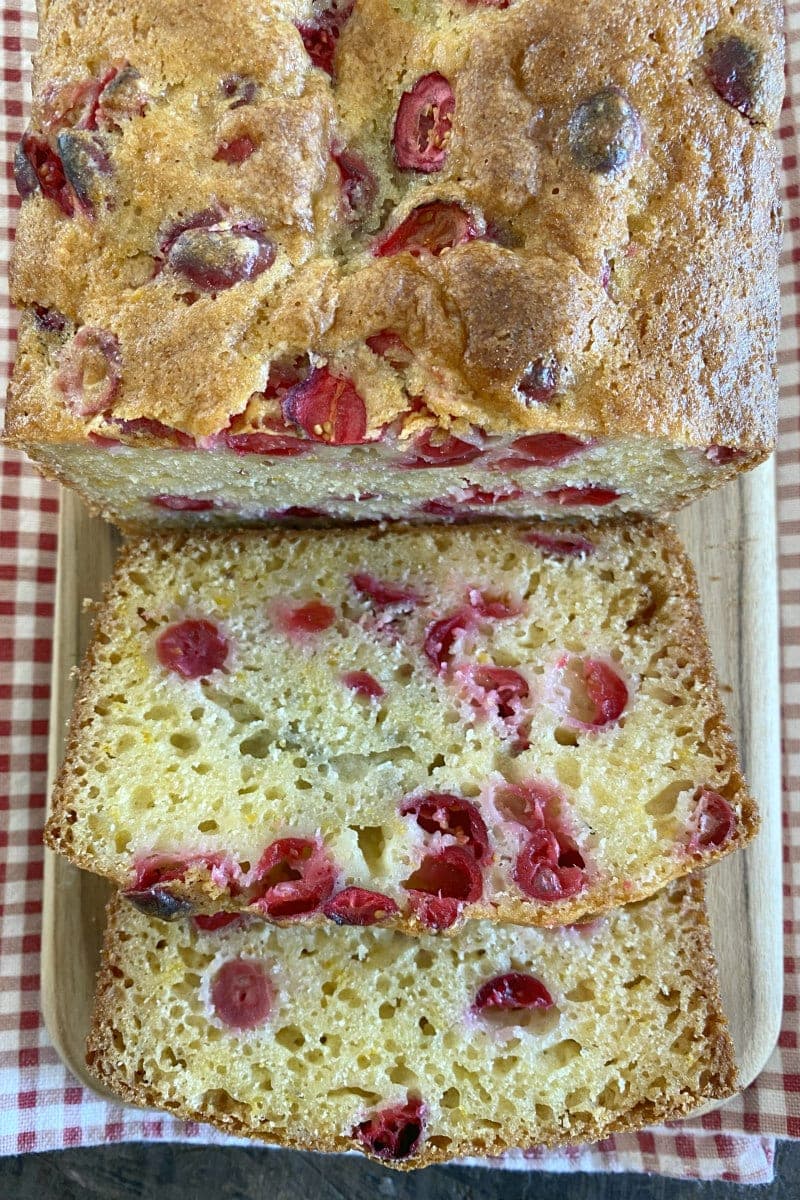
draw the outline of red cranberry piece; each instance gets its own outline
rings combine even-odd
[[[512,619],[520,615],[523,611],[521,606],[506,597],[494,596],[484,593],[476,588],[470,588],[467,595],[467,601],[470,606],[477,616],[485,620],[499,620]]]
[[[501,492],[489,491],[482,489],[476,485],[470,485],[465,491],[464,502],[470,506],[489,506],[499,503],[507,503],[523,497],[523,490],[513,486],[506,488]]]
[[[194,908],[190,901],[173,895],[168,884],[183,879],[187,871],[194,866],[206,867],[215,879],[232,889],[235,885],[237,868],[235,864],[225,861],[224,856],[211,854],[195,854],[179,857],[157,853],[137,862],[135,885],[123,893],[129,901],[146,914],[164,920],[190,915]]]
[[[168,440],[185,449],[194,449],[196,444],[193,438],[181,431],[150,418],[141,418],[133,420],[125,420],[113,417],[109,418],[120,431],[131,436],[144,435],[155,439]]]
[[[520,437],[513,442],[510,448],[513,454],[521,456],[525,461],[519,464],[518,468],[526,466],[550,466],[559,465],[568,461],[584,450],[589,448],[591,444],[570,435],[554,432],[537,434]]]
[[[332,4],[319,15],[314,21],[300,24],[296,26],[308,54],[313,64],[333,77],[334,73],[334,60],[337,44],[342,30],[352,12],[355,0],[333,0]]]
[[[548,989],[534,976],[520,972],[509,972],[489,980],[478,989],[473,1006],[474,1011],[479,1013],[495,1011],[512,1011],[551,1008],[554,1002]]]
[[[403,886],[409,890],[409,905],[419,920],[428,928],[435,931],[440,931],[450,928],[456,922],[465,902],[477,900],[481,898],[483,882],[479,866],[471,853],[459,846],[446,846],[436,854],[428,855]]]
[[[510,0],[465,0],[465,3],[470,7],[489,7],[499,9],[505,9],[508,7]]]
[[[700,852],[721,847],[734,835],[737,823],[736,813],[728,801],[718,793],[709,789],[702,789],[699,794],[696,806],[691,819],[691,835],[689,843],[690,852]]]
[[[98,79],[90,78],[61,85],[51,84],[45,86],[43,98],[42,126],[49,133],[63,128],[96,129],[97,125],[96,119],[101,83]]]
[[[135,887],[144,890],[176,880],[182,880],[188,871],[197,867],[203,868],[211,874],[212,880],[222,886],[233,888],[239,875],[238,865],[226,855],[215,853],[196,853],[185,855],[165,854],[155,853],[137,861]]]
[[[321,509],[305,506],[289,506],[284,508],[276,510],[270,510],[264,514],[271,519],[283,518],[304,519],[325,518],[328,514]]]
[[[374,607],[381,608],[399,606],[407,608],[423,603],[424,599],[418,592],[411,588],[390,582],[381,580],[365,572],[359,572],[351,575],[351,581],[356,590],[363,596],[369,599]]]
[[[323,909],[324,915],[338,925],[367,926],[383,922],[399,913],[399,907],[393,899],[380,893],[353,886],[338,893],[327,902]]]
[[[545,492],[543,497],[548,501],[567,507],[584,505],[601,507],[609,504],[620,498],[622,493],[612,489],[594,485],[582,485],[580,486],[567,486]]]
[[[67,179],[61,159],[44,138],[28,132],[22,137],[15,165],[15,175],[20,193],[24,200],[38,186],[45,197],[54,201],[66,216],[73,216],[75,211],[75,201],[73,192]]]
[[[458,900],[442,896],[431,895],[424,892],[417,892],[411,891],[409,895],[409,908],[424,926],[434,932],[440,932],[451,928],[457,920],[463,906]]]
[[[402,370],[410,366],[413,361],[413,353],[403,340],[393,331],[385,329],[366,338],[366,345],[377,355],[383,358],[392,367],[397,370]]]
[[[586,658],[566,657],[557,664],[560,675],[559,688],[566,692],[566,711],[570,723],[585,729],[599,729],[619,720],[630,699],[627,685],[615,667],[604,661]]]
[[[705,450],[705,457],[712,463],[719,466],[726,465],[740,460],[746,457],[746,451],[732,447],[713,444]]]
[[[445,500],[435,499],[423,502],[425,503],[418,506],[418,511],[430,515],[452,519],[458,515],[458,511],[455,505]]]
[[[737,36],[733,35],[718,42],[710,52],[706,69],[706,73],[712,85],[722,99],[747,118],[753,113],[761,68],[761,52]]]
[[[439,437],[439,431],[430,429],[423,432],[416,440],[413,447],[415,454],[414,458],[402,461],[400,465],[408,469],[462,465],[469,463],[480,457],[483,452],[481,447],[452,436],[447,436],[434,442],[434,436]]]
[[[437,256],[444,251],[466,243],[478,237],[479,231],[472,215],[458,203],[435,200],[416,206],[393,231],[379,237],[372,247],[373,254],[380,257],[391,256],[404,251],[416,256],[427,253]]]
[[[601,175],[612,175],[626,168],[639,149],[641,142],[641,124],[636,110],[622,91],[614,86],[604,88],[580,103],[571,115],[568,125],[568,145],[574,160],[582,168]]]
[[[239,283],[257,278],[273,264],[276,256],[276,247],[257,222],[231,224],[223,221],[212,225],[194,225],[177,234],[170,242],[166,258],[167,264],[200,292],[214,293],[225,290]]]
[[[162,494],[151,497],[150,502],[153,506],[172,511],[208,511],[214,508],[214,501],[209,499],[194,498],[189,496]]]
[[[401,803],[400,812],[402,816],[414,816],[418,825],[427,833],[452,837],[461,846],[470,852],[479,864],[486,864],[491,858],[488,834],[485,822],[477,807],[466,799],[451,794],[429,793],[421,796],[408,798]]]
[[[198,929],[205,932],[214,932],[227,927],[235,923],[241,923],[242,919],[242,914],[235,912],[223,912],[209,915],[199,914],[194,917],[194,922]]]
[[[536,531],[530,531],[523,535],[523,540],[535,546],[545,554],[557,557],[574,557],[587,556],[594,553],[595,547],[589,540],[575,534],[548,534]]]
[[[272,613],[281,632],[291,636],[304,636],[323,632],[332,626],[336,617],[335,609],[320,600],[313,600],[303,605],[293,606],[277,606]],[[312,515],[317,515],[315,510]]]
[[[228,640],[216,625],[206,620],[190,619],[170,626],[156,639],[156,656],[163,667],[187,679],[202,678],[223,667],[230,651]]]
[[[261,964],[250,959],[239,958],[224,963],[214,976],[210,994],[211,1002],[217,1016],[223,1024],[235,1029],[253,1029],[264,1023],[268,1017],[273,1003],[272,986]]]
[[[58,134],[56,141],[58,153],[66,179],[82,211],[91,216],[102,206],[108,204],[111,195],[109,178],[113,172],[107,141],[108,135],[77,130],[69,130]]]
[[[537,403],[548,403],[555,393],[558,382],[557,366],[554,361],[539,358],[528,365],[516,385],[517,389],[526,405]]]
[[[550,903],[569,898],[581,892],[586,884],[585,864],[572,839],[564,839],[567,844],[562,847],[560,841],[552,831],[544,829],[534,833],[520,852],[515,865],[514,879],[523,892],[535,900],[545,903]]]
[[[367,413],[364,401],[349,378],[333,375],[326,367],[313,369],[307,379],[286,393],[282,402],[282,411],[286,420],[297,425],[313,440],[334,445],[355,445],[367,442]]]
[[[434,897],[454,900],[460,903],[476,901],[482,897],[483,880],[479,864],[472,850],[460,845],[447,845],[423,857],[416,871],[402,885],[411,892],[421,892]]]
[[[341,189],[351,217],[368,212],[372,208],[378,192],[378,183],[376,177],[363,158],[347,148],[333,149],[331,153],[340,173]]]
[[[488,702],[502,720],[509,721],[518,716],[520,711],[520,702],[529,696],[529,685],[519,672],[512,669],[480,664],[471,669],[472,682],[484,692]]]
[[[437,671],[442,671],[448,666],[455,642],[466,631],[472,629],[475,623],[475,615],[471,609],[461,609],[451,616],[435,621],[426,629],[424,641],[424,652]]]
[[[109,408],[117,393],[121,380],[121,354],[118,340],[114,334],[98,328],[83,326],[60,353],[58,369],[55,378],[55,386],[62,394],[69,409],[78,417],[92,416]]]
[[[455,107],[455,97],[449,81],[439,73],[431,73],[419,78],[410,91],[403,93],[397,111],[392,137],[395,161],[400,169],[431,173],[441,171],[447,157],[453,115]]]
[[[331,895],[335,884],[335,872],[322,844],[309,839],[291,837],[274,841],[264,853],[256,868],[255,879],[259,889],[253,900],[254,907],[274,919],[300,918],[318,911]]]
[[[224,140],[220,142],[213,156],[213,160],[231,165],[238,165],[250,158],[257,148],[255,142],[247,135],[241,135],[228,141]]]
[[[68,324],[67,318],[57,310],[37,305],[33,306],[35,323],[38,330],[52,334],[60,334],[66,332]]]
[[[266,432],[256,431],[243,433],[233,433],[225,432],[222,436],[223,444],[239,455],[256,454],[269,457],[296,457],[311,451],[311,446],[302,440],[290,435],[279,435]]]
[[[231,100],[229,108],[233,110],[253,102],[258,88],[256,81],[250,77],[237,74],[231,74],[222,79],[220,86],[223,96]]]
[[[584,661],[584,679],[587,696],[594,707],[593,726],[604,726],[619,719],[628,703],[629,695],[627,686],[615,669],[605,662],[590,659]]]
[[[385,695],[385,690],[369,672],[357,670],[343,673],[341,677],[343,684],[357,694],[370,698],[379,698]]]
[[[543,781],[534,780],[516,784],[504,784],[496,790],[492,800],[502,819],[518,823],[532,833],[545,828],[546,816],[559,802],[561,798],[556,787]]]
[[[411,1157],[418,1149],[425,1127],[425,1110],[421,1100],[409,1099],[406,1104],[385,1108],[354,1127],[351,1134],[369,1154],[386,1161],[399,1161]]]

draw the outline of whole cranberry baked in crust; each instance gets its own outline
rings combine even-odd
[[[379,1],[205,5],[187,21],[183,0],[143,0],[134,23],[126,5],[53,0],[42,22],[31,121],[14,159],[22,205],[13,271],[14,298],[23,311],[5,434],[49,472],[78,488],[92,506],[127,527],[353,520],[469,520],[489,504],[496,515],[598,516],[602,512],[667,512],[768,455],[775,432],[778,214],[774,128],[782,96],[780,7],[775,0],[643,0],[596,0],[566,9],[558,0],[511,0],[506,6],[436,3],[423,13]],[[575,453],[543,456],[534,438],[571,438]]]
[[[737,1085],[733,1051],[721,1005],[699,877],[679,882],[642,905],[626,906],[584,929],[537,930],[472,923],[453,938],[407,938],[390,930],[327,928],[274,929],[252,920],[204,930],[191,921],[163,925],[118,900],[111,904],[86,1060],[93,1074],[122,1099],[216,1125],[229,1133],[307,1150],[357,1150],[392,1168],[411,1169],[460,1157],[498,1155],[509,1149],[581,1143],[688,1113],[705,1101],[730,1095]]]
[[[568,537],[542,524],[424,528],[157,535],[131,544],[117,567],[89,649],[46,836],[50,845],[81,866],[114,880],[143,912],[163,918],[244,910],[274,922],[400,927],[410,932],[454,932],[466,917],[543,926],[569,922],[645,895],[748,842],[758,823],[739,770],[709,660],[691,569],[671,530],[635,520],[577,525]]]

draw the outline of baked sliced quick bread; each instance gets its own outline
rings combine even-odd
[[[222,928],[200,928],[194,919],[166,924],[112,900],[88,1049],[88,1067],[121,1098],[217,1125],[227,1132],[305,1149],[363,1151],[389,1164],[407,1168],[467,1155],[497,1155],[511,1148],[584,1142],[685,1114],[708,1100],[729,1096],[737,1085],[733,1054],[722,1011],[699,879],[679,881],[650,900],[622,908],[584,927],[539,930],[470,923],[453,938],[408,938],[394,931],[299,927],[283,931],[241,915]]]
[[[14,157],[21,207],[11,286],[22,315],[7,426],[8,438],[109,517],[127,526],[399,518],[451,520],[494,508],[500,516],[669,511],[759,462],[772,450],[776,428],[779,214],[776,127],[784,92],[780,0],[429,0],[423,5],[397,0],[142,0],[51,0],[42,5],[31,120]]]
[[[268,918],[447,929],[463,916],[524,924],[558,924],[641,897],[748,841],[758,820],[738,766],[713,675],[691,567],[672,530],[655,523],[560,528],[516,525],[152,536],[125,549],[96,619],[46,833],[48,843],[82,867],[115,880],[136,902],[161,915],[249,908]]]

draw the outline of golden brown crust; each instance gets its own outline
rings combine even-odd
[[[109,329],[121,342],[122,379],[112,410],[120,419],[152,418],[201,438],[222,429],[263,386],[269,359],[308,352],[358,376],[373,433],[408,410],[408,395],[356,369],[365,338],[385,326],[396,330],[416,354],[432,419],[444,428],[461,419],[500,435],[552,428],[601,437],[622,432],[688,446],[729,445],[749,452],[746,467],[770,451],[775,431],[777,300],[777,151],[771,136],[782,96],[781,12],[777,0],[677,0],[672,5],[595,0],[565,12],[558,0],[518,0],[507,9],[444,6],[439,30],[378,0],[359,0],[338,44],[335,85],[310,63],[293,24],[312,16],[306,0],[267,7],[243,0],[200,18],[185,0],[143,0],[135,21],[126,6],[54,0],[43,12],[33,122],[40,131],[51,115],[54,80],[79,83],[126,59],[141,72],[147,110],[109,132],[115,193],[109,210],[70,218],[38,193],[23,203],[12,275],[16,303],[58,309],[71,324]],[[179,213],[201,212],[216,203],[237,219],[259,219],[279,246],[276,265],[258,278],[187,305],[168,270],[152,274],[163,232]],[[54,387],[63,341],[23,323],[6,430],[16,444],[78,440],[103,420],[71,417]],[[394,168],[390,142],[399,96],[431,70],[451,80],[457,105],[444,169],[425,176]],[[569,149],[576,106],[608,86],[624,91],[637,113],[642,132],[630,162],[607,174],[586,169]],[[378,223],[391,230],[415,205],[428,198],[462,203],[487,237],[435,256],[374,258],[369,251]],[[759,62],[749,120],[717,94],[705,71],[715,44],[729,36],[745,42]],[[331,146],[342,143],[365,158],[379,181],[374,213],[355,226],[344,217]],[[525,404],[514,386],[527,363],[553,355],[560,366],[558,404]],[[233,109],[219,97],[221,77],[255,72],[260,90],[254,103]],[[213,158],[217,141],[247,134],[259,148],[234,168]]]
[[[592,1114],[571,1115],[569,1133],[539,1127],[534,1131],[519,1123],[516,1127],[446,1139],[446,1148],[427,1142],[411,1160],[382,1163],[395,1169],[409,1170],[464,1157],[490,1157],[535,1144],[546,1147],[594,1142],[612,1134],[632,1131],[668,1120],[680,1119],[708,1102],[727,1098],[737,1090],[737,1072],[733,1048],[721,1002],[716,964],[704,907],[704,883],[699,874],[673,885],[675,903],[685,911],[694,911],[693,921],[684,923],[677,953],[691,973],[693,985],[706,1011],[703,1085],[693,1094],[663,1095],[658,1101],[642,1100],[613,1122],[601,1122]],[[116,895],[109,903],[109,920],[96,987],[92,1024],[87,1043],[87,1064],[96,1077],[125,1102],[164,1109],[183,1119],[204,1121],[231,1135],[248,1137],[289,1148],[333,1152],[357,1149],[363,1153],[365,1148],[346,1136],[329,1137],[283,1129],[260,1130],[233,1113],[214,1111],[212,1105],[202,1111],[174,1097],[167,1102],[160,1091],[125,1077],[114,1042],[118,1009],[116,996],[123,971],[118,959],[115,927],[125,926],[121,899]]]
[[[669,618],[671,645],[680,647],[686,663],[692,664],[697,693],[709,715],[705,731],[709,756],[727,780],[726,797],[739,814],[734,834],[719,847],[707,847],[690,855],[680,843],[638,879],[607,877],[594,880],[590,889],[572,898],[548,904],[513,897],[471,903],[464,908],[464,918],[526,925],[555,926],[589,919],[620,905],[648,898],[671,882],[746,846],[756,834],[760,821],[756,803],[749,794],[725,712],[706,636],[694,569],[671,526],[636,518],[626,523],[606,522],[606,535],[657,542],[665,564],[671,599]],[[80,759],[84,724],[92,715],[98,698],[93,687],[100,641],[113,626],[113,614],[119,583],[136,567],[138,557],[148,553],[148,538],[126,543],[96,612],[93,637],[80,671],[62,767],[55,782],[44,838],[47,845],[84,869],[104,874],[122,889],[132,886],[132,866],[105,867],[90,853],[84,852],[72,842],[71,824],[82,805],[83,781],[73,768]],[[225,885],[214,883],[208,870],[197,866],[169,885],[170,894],[191,904],[196,913],[246,910],[247,897],[232,895]],[[260,537],[280,536],[285,547],[294,538],[326,539],[325,530],[297,533],[282,531],[280,535],[237,533],[208,533],[209,554],[216,543],[229,549]],[[401,913],[388,924],[416,936],[427,930],[411,911]],[[192,535],[180,533],[164,537],[170,556],[178,558]],[[573,531],[602,539],[604,528],[586,524],[573,527]],[[486,537],[509,527],[484,525]],[[307,918],[309,924],[325,924],[324,917],[317,915]],[[390,537],[403,537],[403,531],[394,527]],[[368,536],[381,537],[378,530]]]

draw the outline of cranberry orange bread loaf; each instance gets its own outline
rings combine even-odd
[[[643,896],[748,841],[758,820],[738,767],[712,673],[690,565],[669,528],[637,522],[561,529],[539,525],[413,527],[387,532],[348,530],[153,535],[126,549],[97,618],[47,830],[48,842],[80,866],[115,880],[145,910],[163,915],[247,908],[272,919],[448,929],[462,916],[527,924],[558,924]]]
[[[184,920],[168,926],[112,900],[87,1056],[91,1070],[123,1099],[215,1124],[227,1132],[306,1149],[363,1151],[391,1165],[407,1168],[467,1155],[497,1155],[510,1148],[582,1142],[685,1114],[709,1099],[729,1096],[737,1078],[719,995],[699,879],[679,883],[646,902],[615,911],[590,926],[546,931],[471,924],[452,939],[409,939],[389,930],[299,929],[280,931],[244,917],[214,929]]]
[[[22,203],[13,274],[13,295],[23,311],[7,424],[8,439],[122,525],[468,517],[490,505],[498,515],[596,515],[599,509],[656,513],[676,507],[768,455],[775,432],[778,213],[774,127],[783,95],[780,6],[777,0],[624,0],[395,3],[372,0],[230,0],[225,4],[51,0],[43,9],[31,124],[15,158]]]

